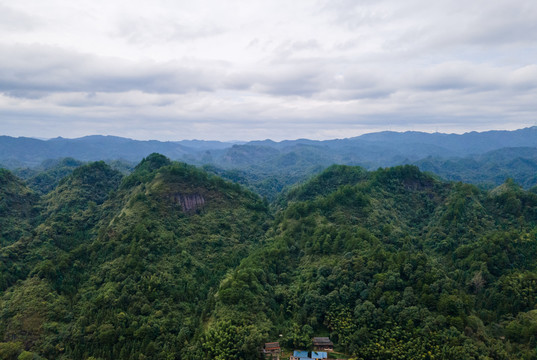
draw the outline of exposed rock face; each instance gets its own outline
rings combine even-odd
[[[205,200],[203,196],[199,194],[184,194],[176,193],[171,195],[173,202],[181,205],[182,210],[185,212],[193,212],[203,207],[205,203]]]

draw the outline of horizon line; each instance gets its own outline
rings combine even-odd
[[[103,137],[118,138],[128,140],[145,142],[154,141],[166,143],[167,142],[199,141],[200,142],[212,142],[236,144],[255,142],[263,142],[270,141],[275,143],[279,143],[287,141],[300,141],[300,140],[321,142],[323,141],[344,140],[357,138],[368,135],[386,133],[394,133],[398,134],[413,133],[451,135],[462,135],[474,133],[501,132],[499,131],[512,132],[534,128],[537,128],[537,125],[532,125],[521,128],[509,130],[510,129],[492,129],[480,131],[473,130],[458,133],[456,132],[449,132],[410,130],[403,130],[399,131],[393,130],[385,130],[369,132],[354,136],[342,138],[317,139],[313,139],[301,137],[292,139],[274,140],[270,138],[249,140],[222,140],[200,139],[161,140],[155,139],[138,139],[110,134],[90,134],[77,137],[66,137],[60,136],[49,138],[45,138],[29,136],[15,136],[3,134],[0,137],[8,137],[20,139],[30,139],[42,141],[49,141],[58,139],[71,140],[78,140],[91,137]]]

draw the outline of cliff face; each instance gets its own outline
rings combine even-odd
[[[172,201],[175,203],[180,205],[183,211],[187,213],[193,212],[197,210],[202,208],[205,204],[205,198],[201,194],[197,193],[191,194],[186,194],[176,193],[172,195]]]

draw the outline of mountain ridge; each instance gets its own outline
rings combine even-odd
[[[413,131],[401,132],[388,131],[365,134],[355,137],[341,139],[319,140],[302,139],[275,141],[269,139],[252,141],[242,143],[198,140],[163,141],[153,140],[137,140],[115,136],[105,135],[91,135],[79,138],[69,139],[59,137],[47,140],[24,137],[17,138],[4,135],[0,137],[0,162],[7,166],[12,162],[23,164],[31,161],[34,165],[37,158],[43,160],[73,156],[79,160],[90,161],[103,160],[108,155],[110,160],[122,158],[139,161],[153,151],[162,153],[175,160],[179,160],[186,155],[197,156],[206,151],[222,151],[236,146],[249,145],[258,145],[279,149],[291,147],[301,144],[326,146],[333,150],[346,146],[369,145],[373,142],[393,151],[398,150],[404,155],[406,149],[397,149],[396,146],[421,144],[438,146],[438,150],[457,156],[466,155],[473,155],[505,147],[537,146],[537,127],[529,127],[512,131],[504,130],[493,130],[481,132],[474,131],[461,134],[430,133]],[[106,150],[98,149],[97,146],[113,146],[116,153]],[[90,145],[90,149],[80,150],[69,148],[74,145],[81,147]],[[31,153],[35,156],[30,160],[26,152],[31,151],[32,145],[37,148]],[[25,149],[21,148],[23,142]]]
[[[415,164],[427,171],[432,171],[450,180],[457,180],[479,184],[489,187],[499,185],[508,177],[512,177],[527,189],[537,185],[535,158],[527,148],[537,148],[537,126],[513,131],[498,130],[460,134],[450,134],[415,132],[378,132],[345,139],[321,140],[298,139],[276,142],[269,139],[242,143],[227,143],[215,141],[191,140],[162,142],[158,141],[140,141],[112,136],[93,135],[77,139],[58,138],[45,141],[23,138],[0,137],[0,165],[13,170],[39,185],[38,191],[50,191],[55,184],[58,176],[69,171],[67,167],[57,169],[38,179],[31,179],[32,170],[44,161],[70,157],[85,161],[106,160],[110,163],[114,162],[123,171],[129,171],[133,164],[153,152],[161,153],[173,160],[200,166],[230,180],[237,181],[273,201],[281,191],[296,183],[304,180],[333,164],[358,165],[370,170],[406,164]]]

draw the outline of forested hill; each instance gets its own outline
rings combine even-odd
[[[454,158],[448,159],[436,157],[429,157],[413,163],[423,171],[428,171],[439,175],[446,179],[472,183],[491,188],[499,185],[509,178],[513,179],[524,188],[528,189],[537,185],[537,148],[533,147],[516,147],[512,148],[504,148],[478,155],[474,155],[462,158]]]
[[[290,193],[287,206],[277,214],[275,223],[268,233],[267,245],[250,255],[220,286],[210,339],[231,336],[229,324],[236,325],[238,334],[251,328],[261,329],[274,338],[281,333],[283,345],[290,348],[305,348],[311,345],[311,337],[318,334],[329,335],[346,352],[358,359],[531,359],[536,358],[535,342],[537,331],[537,277],[535,255],[537,248],[537,195],[524,191],[511,181],[487,193],[467,184],[441,182],[409,166],[392,168],[368,173],[359,168],[335,166]],[[210,344],[208,348],[214,356],[225,349]],[[233,348],[236,354],[241,354],[241,348]]]
[[[339,352],[356,359],[536,359],[537,311],[537,229],[537,195],[509,181],[488,192],[468,184],[444,182],[409,165],[372,171],[350,166],[332,166],[304,184],[295,186],[277,205],[278,209],[273,215],[257,195],[196,168],[153,153],[138,164],[131,175],[124,176],[100,161],[79,167],[47,195],[37,196],[6,170],[3,174],[2,191],[27,200],[27,211],[10,212],[11,224],[20,229],[0,246],[0,358],[103,359],[258,359],[263,342],[279,340],[285,350],[310,348],[312,336],[330,336]]]
[[[186,164],[173,163],[163,156],[154,154],[142,161],[131,175],[124,177],[102,162],[92,163],[77,169],[52,192],[41,199],[41,220],[30,233],[9,245],[0,247],[1,273],[0,328],[0,359],[15,359],[23,349],[48,359],[140,359],[199,358],[197,345],[213,304],[214,293],[225,274],[237,265],[253,248],[263,243],[268,215],[266,206],[256,195]],[[19,186],[20,196],[30,191]]]

